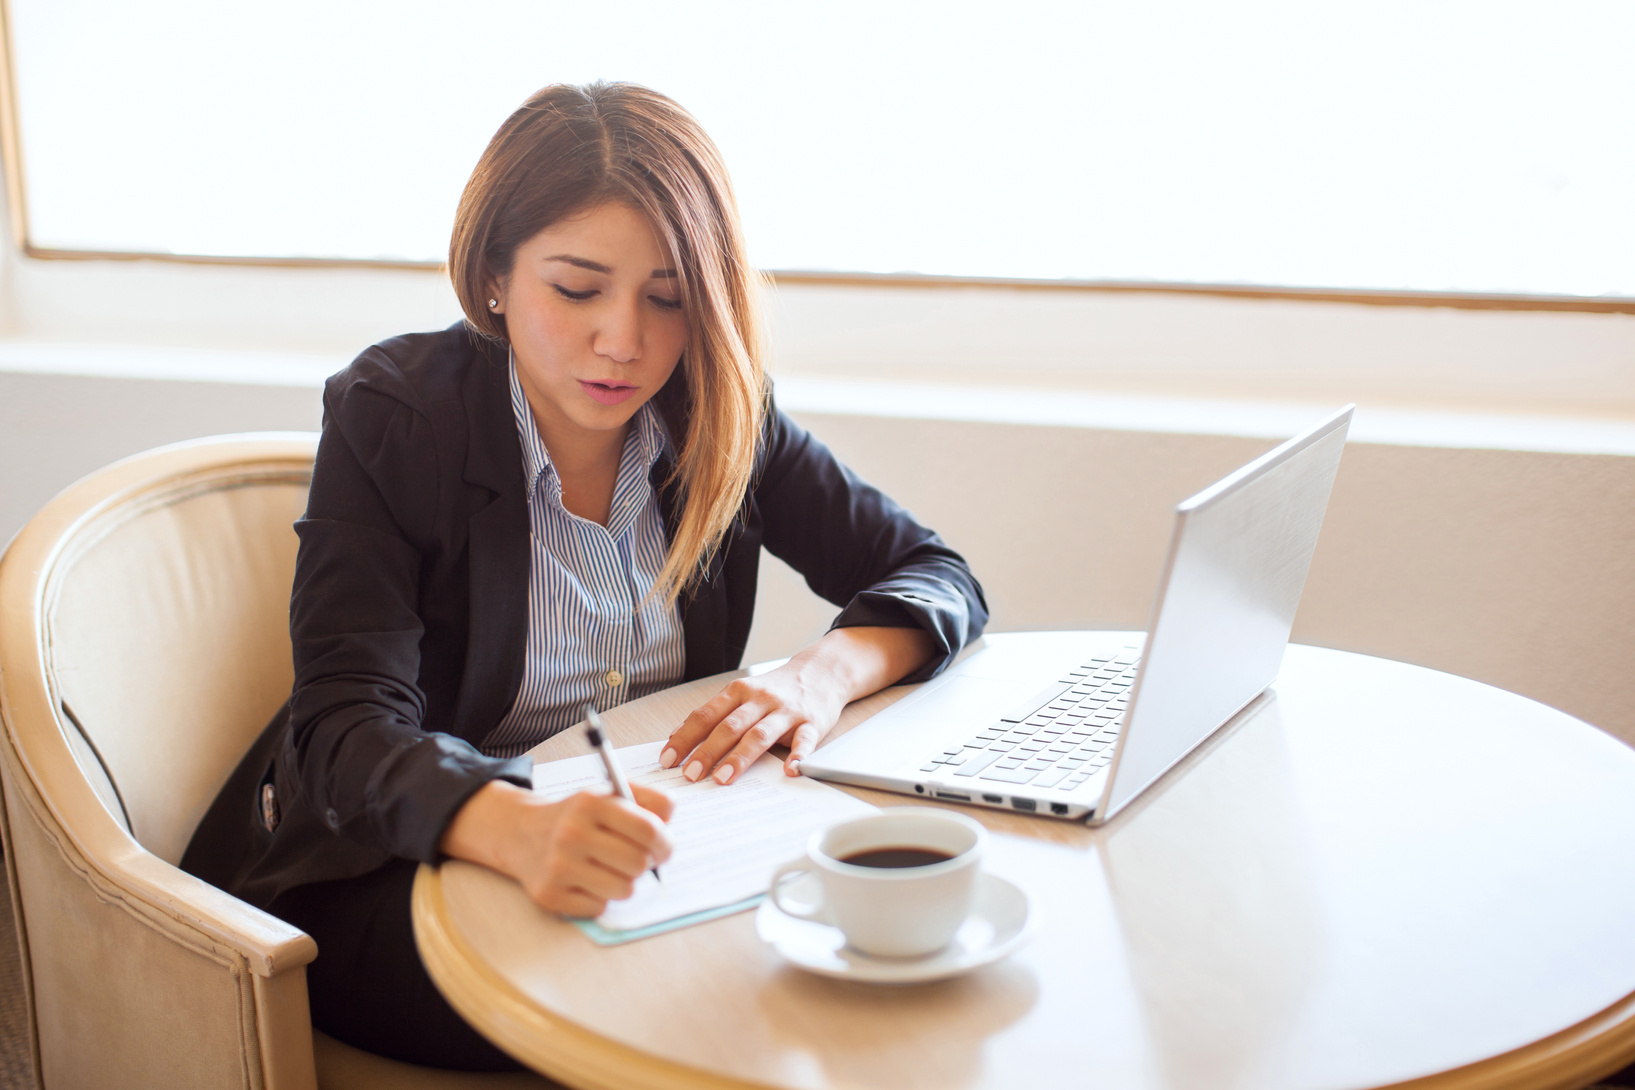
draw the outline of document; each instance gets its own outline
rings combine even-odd
[[[611,943],[626,941],[753,907],[765,893],[776,867],[801,856],[811,832],[829,824],[874,812],[877,808],[818,781],[785,775],[780,760],[763,755],[734,782],[723,787],[709,778],[690,784],[678,769],[660,769],[658,758],[665,743],[658,741],[617,751],[629,781],[664,790],[676,805],[667,829],[675,852],[660,868],[662,881],[643,873],[631,898],[610,903],[596,921],[576,921],[596,942]],[[605,791],[609,788],[600,756],[592,754],[534,766],[533,789],[554,800],[585,789]]]

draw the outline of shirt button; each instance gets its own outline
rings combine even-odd
[[[326,823],[333,831],[338,831],[339,825],[339,817],[335,809],[331,808],[326,810],[325,819]]]
[[[624,680],[622,673],[616,669],[610,669],[605,676],[606,684],[610,687],[616,688],[622,684]]]

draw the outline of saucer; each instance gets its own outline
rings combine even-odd
[[[880,984],[907,984],[928,982],[953,977],[1002,959],[1020,946],[1028,937],[1029,906],[1025,893],[1014,884],[986,872],[978,877],[971,912],[947,947],[926,956],[910,958],[874,957],[849,948],[841,931],[832,925],[795,919],[778,910],[769,898],[761,904],[756,916],[757,933],[790,963],[812,972],[839,979]],[[812,902],[819,898],[818,879],[809,874],[793,879],[787,887],[792,900]]]

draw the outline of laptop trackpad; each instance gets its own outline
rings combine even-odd
[[[1026,698],[1037,685],[1022,681],[956,675],[943,684],[927,691],[923,697],[905,702],[898,714],[912,720],[970,724],[974,728],[985,726],[1011,710],[1018,701]]]

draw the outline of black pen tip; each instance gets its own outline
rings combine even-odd
[[[602,743],[602,739],[601,732],[592,726],[587,726],[586,733],[589,744],[596,747],[600,747]]]

